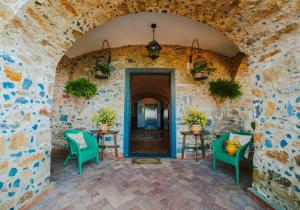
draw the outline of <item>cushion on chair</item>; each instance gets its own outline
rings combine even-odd
[[[80,149],[88,148],[87,147],[87,145],[85,140],[83,136],[83,133],[81,132],[74,134],[68,133],[70,134],[66,134],[71,138],[79,145]]]
[[[250,141],[251,141],[252,135],[243,135],[230,133],[229,140],[233,140],[234,136],[237,136],[240,143],[240,146],[242,146],[246,144]],[[245,152],[244,157],[247,158],[248,158],[249,151],[249,147],[248,147]]]

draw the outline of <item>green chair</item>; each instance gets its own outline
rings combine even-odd
[[[63,164],[64,169],[66,165],[69,160],[73,158],[77,158],[78,160],[78,166],[79,174],[82,175],[82,164],[87,161],[95,158],[96,159],[96,163],[98,166],[99,162],[99,153],[98,144],[96,138],[92,135],[90,133],[79,130],[68,130],[64,132],[64,137],[67,139],[68,143],[69,150],[70,152]],[[87,145],[87,148],[81,149],[76,141],[68,136],[68,134],[75,134],[80,132],[82,132]]]
[[[217,139],[213,141],[212,145],[213,149],[213,161],[212,165],[213,167],[213,171],[216,171],[216,160],[218,160],[231,165],[235,167],[236,171],[236,184],[239,184],[239,161],[243,159],[247,159],[244,156],[247,148],[253,143],[253,136],[252,137],[250,141],[246,144],[238,148],[237,152],[236,152],[235,156],[230,156],[224,149],[224,141],[228,140],[230,135],[229,131],[228,133],[223,134],[222,136]],[[234,134],[245,135],[252,135],[252,134],[247,133],[243,132],[230,132]]]

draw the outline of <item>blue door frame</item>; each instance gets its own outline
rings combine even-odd
[[[127,68],[125,71],[125,94],[124,105],[125,103],[124,112],[124,157],[130,157],[130,124],[131,94],[131,90],[130,83],[132,74],[159,74],[161,73],[170,74],[171,84],[171,88],[170,86],[171,91],[170,110],[171,114],[170,115],[170,153],[169,157],[176,158],[176,104],[176,100],[175,77],[175,70],[172,68]]]

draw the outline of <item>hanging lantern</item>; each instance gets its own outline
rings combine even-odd
[[[153,29],[153,41],[149,42],[147,46],[146,46],[148,53],[149,57],[153,59],[153,60],[157,59],[160,55],[160,50],[162,49],[158,42],[156,41],[154,36],[156,25],[157,24],[151,24],[151,28]]]

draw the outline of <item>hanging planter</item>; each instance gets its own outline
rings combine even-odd
[[[94,67],[91,68],[91,71],[94,76],[98,79],[108,79],[110,75],[110,71],[111,71],[109,64],[99,61],[97,61]]]
[[[94,77],[98,79],[108,79],[111,74],[110,75],[111,69],[110,65],[111,61],[111,55],[110,46],[107,40],[104,40],[102,46],[102,48],[100,52],[103,53],[104,51],[104,47],[105,43],[107,44],[108,48],[108,54],[107,58],[101,54],[96,60],[95,66],[90,69],[91,72]]]
[[[95,95],[96,95],[97,90],[97,86],[89,81],[88,79],[81,77],[83,78],[73,79],[68,81],[65,86],[64,91],[66,94],[70,94],[79,98],[84,99],[89,98]]]
[[[219,80],[209,82],[209,89],[212,95],[215,97],[222,99],[222,100],[227,99],[233,100],[239,98],[242,94],[241,86],[239,83],[232,80],[221,79],[217,79]]]
[[[202,81],[208,78],[208,76],[214,69],[209,67],[207,63],[208,62],[202,61],[197,63],[196,63],[194,67],[190,70],[190,73],[193,75],[193,79],[196,81]]]
[[[71,95],[71,98],[76,105],[75,108],[76,108],[79,113],[84,106],[84,104],[86,99],[90,98],[95,95],[96,95],[97,90],[97,86],[93,83],[91,83],[88,79],[81,77],[83,78],[73,79],[68,81],[65,86],[64,90],[65,94],[69,96]]]
[[[204,58],[200,57],[199,56],[196,62],[193,62],[193,54],[194,50],[197,50],[198,54],[200,52],[199,43],[197,39],[195,39],[192,44],[191,49],[191,53],[189,57],[188,65],[188,69],[189,69],[191,74],[193,75],[193,79],[196,81],[201,81],[207,79],[209,74],[215,69],[213,68],[211,68],[211,63],[208,64],[208,63]],[[190,69],[191,64],[193,64],[194,63],[193,67],[194,68]],[[197,48],[194,47],[195,43],[197,46]]]

